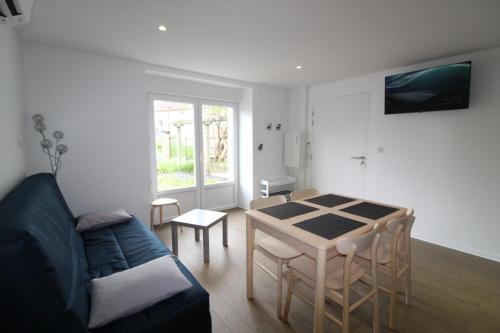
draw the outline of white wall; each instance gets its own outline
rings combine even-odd
[[[127,61],[88,54],[62,49],[26,44],[22,44],[25,97],[25,125],[29,129],[32,114],[39,113],[45,115],[49,133],[57,128],[65,132],[64,142],[69,146],[69,152],[63,158],[63,165],[58,177],[59,184],[74,214],[78,215],[82,213],[93,211],[124,208],[143,219],[147,218],[147,207],[150,200],[149,140],[146,107],[145,76],[142,68]],[[48,170],[48,161],[38,145],[39,137],[34,131],[28,131],[26,137],[28,171],[30,174]]]
[[[239,174],[239,207],[248,208],[250,202],[253,198],[254,194],[254,176],[253,159],[255,148],[254,149],[253,128],[253,93],[252,89],[244,89],[242,99],[242,101],[239,106],[238,130],[239,136],[239,143],[238,152],[239,158],[238,162]]]
[[[252,85],[246,83],[156,66],[118,58],[54,47],[26,43],[22,46],[26,108],[26,126],[31,126],[30,118],[33,113],[45,114],[50,130],[61,129],[66,133],[65,140],[70,150],[64,158],[59,180],[62,190],[75,214],[98,210],[125,208],[141,218],[146,224],[149,220],[149,205],[151,198],[150,175],[150,146],[148,124],[148,93],[164,93],[239,102],[244,113],[240,120],[240,131],[251,134],[239,142],[239,154],[246,156],[239,168],[245,172],[240,191],[240,203],[243,207],[253,195],[254,184],[264,171],[255,169],[255,164],[247,165],[248,161],[252,161],[253,137],[257,137],[253,131],[255,121],[272,111],[284,116],[288,100],[286,90],[276,88]],[[28,173],[40,172],[48,169],[48,164],[38,145],[39,139],[34,131],[27,131]],[[267,162],[271,172],[276,173],[283,168],[281,160],[273,156]],[[195,81],[183,80],[189,77]],[[208,84],[215,81],[220,84]]]
[[[187,97],[191,97],[203,99],[210,99],[229,102],[237,102],[241,101],[243,92],[242,89],[237,88],[233,88],[217,85],[180,79],[159,74],[158,71],[146,71],[153,74],[146,75],[145,86],[147,93],[172,94]]]
[[[22,102],[20,52],[19,41],[14,31],[6,25],[0,24],[0,67],[1,71],[0,80],[0,154],[1,158],[0,169],[0,200],[25,176],[24,156],[22,145],[23,130],[22,129]]]
[[[260,197],[260,180],[265,179],[271,179],[285,177],[286,171],[283,163],[284,157],[283,153],[284,141],[284,133],[287,129],[286,120],[286,114],[288,107],[288,91],[280,88],[268,88],[256,87],[254,90],[254,99],[253,103],[254,109],[253,129],[254,145],[253,163],[254,169],[254,198]],[[272,123],[273,126],[271,131],[267,130],[267,123]],[[263,150],[259,151],[255,148],[262,143],[263,145]],[[276,125],[281,123],[281,130],[276,131]]]
[[[299,88],[290,89],[289,94],[289,105],[287,119],[287,130],[296,131],[307,132],[307,117],[308,95],[308,87],[297,87]],[[306,168],[308,160],[306,159],[305,167],[301,168],[287,168],[287,174],[296,178],[296,190],[302,190],[306,188]],[[308,146],[306,146],[307,153],[309,153]]]
[[[500,48],[498,48],[396,69],[355,78],[311,87],[309,99],[311,107],[318,99],[340,96],[362,92],[369,92],[371,96],[368,137],[368,161],[365,196],[370,199],[415,208],[417,219],[413,231],[413,237],[499,261],[500,261],[500,243],[497,238],[500,233],[500,218],[497,213],[500,199]],[[384,77],[391,74],[472,59],[472,72],[470,108],[466,110],[390,115],[384,115]],[[384,147],[384,153],[376,153],[377,147]]]

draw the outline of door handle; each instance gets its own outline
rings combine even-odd
[[[349,158],[354,159],[359,159],[364,160],[367,158],[364,156],[352,156]]]

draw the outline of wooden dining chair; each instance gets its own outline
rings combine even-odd
[[[305,198],[314,197],[319,195],[319,193],[317,189],[313,188],[310,188],[305,190],[299,191],[295,191],[291,192],[290,196],[292,201],[295,200],[301,200]]]
[[[377,270],[389,278],[390,287],[382,286],[379,282],[379,289],[390,295],[389,318],[389,328],[395,329],[396,307],[398,287],[404,283],[405,289],[405,301],[408,306],[411,302],[411,229],[415,220],[412,209],[408,209],[404,216],[392,219],[380,227],[381,233],[381,239],[377,259]],[[367,265],[371,263],[371,254],[368,250],[360,253],[356,260],[359,264]]]
[[[351,303],[351,286],[358,281],[362,283],[362,278],[369,275],[364,268],[353,261],[354,257],[362,251],[368,250],[376,257],[380,236],[378,233],[378,226],[375,226],[370,232],[359,235],[340,238],[336,247],[340,255],[327,262],[326,293],[326,297],[332,300],[342,306],[342,318],[340,319],[325,310],[325,316],[341,326],[343,333],[349,332],[349,317],[351,312],[370,299],[373,303],[373,332],[379,332],[378,295],[376,260],[373,261],[369,274],[371,283],[371,288],[364,294],[358,291],[353,290],[360,298]],[[297,284],[301,282],[314,289],[315,285],[316,261],[306,256],[301,256],[289,262],[288,288],[284,310],[283,319],[287,322],[291,303],[292,295],[296,295],[310,305],[314,306],[314,301],[310,300],[299,292],[296,288]]]
[[[282,318],[282,287],[283,277],[286,272],[286,266],[284,267],[290,260],[300,256],[303,254],[286,244],[272,237],[267,237],[255,243],[254,249],[258,251],[273,261],[277,264],[277,275],[272,272],[260,262],[254,258],[254,263],[258,266],[265,272],[277,280],[277,314],[278,318]],[[252,200],[250,204],[250,209],[254,210],[282,204],[287,202],[286,197],[281,195],[271,196],[271,197]]]

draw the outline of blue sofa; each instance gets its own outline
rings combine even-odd
[[[75,219],[68,207],[53,176],[49,174],[37,174],[27,178],[0,202],[0,332],[88,332],[90,279],[109,275],[144,263],[171,253],[136,217],[129,222],[79,234],[75,228]],[[209,309],[209,295],[180,261],[176,260],[178,267],[191,282],[193,287],[138,313],[112,322],[90,332],[211,332],[211,319]]]

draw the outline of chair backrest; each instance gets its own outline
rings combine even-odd
[[[353,256],[371,247],[376,239],[378,240],[377,233],[378,235],[378,225],[376,225],[369,232],[358,235],[342,237],[342,238],[338,240],[336,247],[338,252],[344,255],[348,255],[352,252]]]
[[[415,218],[414,219],[413,213],[413,209],[408,209],[405,215],[392,219],[391,220],[387,222],[386,227],[387,231],[394,234],[401,225],[401,230],[404,231],[411,227]]]
[[[390,241],[391,247],[391,269],[396,271],[405,264],[409,263],[411,259],[410,249],[411,235],[411,229],[415,220],[413,213],[413,209],[408,209],[405,215],[391,220],[386,225],[386,231],[383,236],[386,236],[387,240]]]
[[[409,255],[407,256],[411,256],[410,252],[411,242],[411,232],[413,225],[415,221],[415,218],[413,209],[408,209],[406,213],[406,215],[408,219],[408,223],[405,229],[405,242],[404,240],[405,252]]]
[[[291,200],[300,200],[305,198],[312,197],[319,195],[319,193],[317,189],[313,188],[310,188],[305,190],[299,191],[295,191],[290,194]]]
[[[281,204],[286,203],[287,201],[286,197],[282,195],[274,195],[276,196],[271,196],[266,198],[262,198],[253,200],[250,203],[250,209],[253,210],[264,208]]]
[[[415,221],[414,210],[410,208],[410,209],[407,210],[406,215],[407,216],[409,220],[407,230],[408,236],[410,236],[411,230]]]

